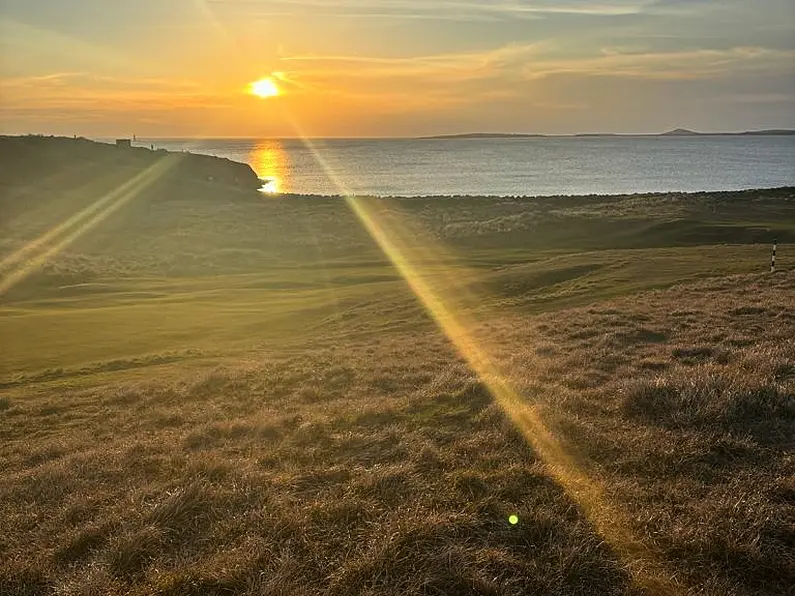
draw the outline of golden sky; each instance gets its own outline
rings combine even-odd
[[[291,137],[303,134],[322,137],[409,136],[479,131],[558,133],[593,132],[657,132],[679,126],[709,131],[795,127],[795,5],[789,0],[750,3],[743,0],[461,0],[0,0],[0,124],[4,133],[42,133],[107,137],[136,134],[141,137]],[[280,87],[280,96],[263,99],[247,93],[250,82],[269,76]]]

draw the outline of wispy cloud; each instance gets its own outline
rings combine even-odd
[[[795,93],[790,94],[784,93],[740,93],[718,96],[716,100],[723,103],[736,104],[791,104],[795,105]]]
[[[379,114],[385,115],[494,113],[502,104],[506,113],[528,110],[550,114],[582,110],[604,92],[591,95],[589,89],[604,89],[612,78],[617,86],[631,84],[636,89],[681,85],[702,85],[709,81],[729,85],[736,79],[751,76],[787,76],[795,59],[795,51],[783,51],[757,47],[739,47],[722,50],[700,50],[671,52],[629,51],[623,48],[604,48],[603,52],[580,58],[560,59],[553,43],[510,45],[479,53],[444,54],[414,58],[390,58],[302,55],[284,57],[283,62],[292,80],[300,81],[305,100],[296,97],[296,105],[307,112],[312,112],[311,105],[322,96],[325,108],[336,113]],[[581,89],[580,94],[572,96],[559,92],[563,88]]]
[[[759,73],[791,73],[795,52],[757,47],[740,46],[724,50],[705,49],[688,51],[623,53],[619,52],[606,52],[599,56],[580,59],[543,62],[529,65],[523,69],[524,75],[535,78],[559,74],[576,74],[588,76],[606,76],[627,78],[689,80],[728,77],[750,72]]]
[[[308,109],[320,97],[340,111],[355,109],[386,113],[437,110],[524,98],[529,104],[552,105],[539,82],[547,77],[606,77],[658,81],[681,81],[711,79],[753,73],[789,73],[795,57],[795,52],[752,47],[674,52],[631,52],[618,48],[604,48],[602,52],[588,58],[554,59],[554,44],[540,44],[510,45],[483,52],[433,55],[416,58],[383,58],[352,56],[294,55],[281,58],[286,72],[283,78],[291,93],[287,100]],[[243,100],[238,89],[212,89],[196,81],[175,79],[98,76],[89,73],[66,72],[0,80],[4,111],[21,110],[25,112],[53,110],[125,112],[146,109],[148,113],[173,111],[183,109],[239,109]]]
[[[539,18],[545,15],[560,14],[575,14],[612,16],[636,14],[653,5],[654,0],[608,0],[603,2],[586,0],[486,0],[478,2],[470,0],[248,0],[208,0],[208,4],[219,10],[233,10],[254,17],[303,16],[309,15],[326,17],[363,18],[376,18],[380,17],[414,19],[473,20],[492,20],[500,18]]]
[[[204,90],[197,82],[152,78],[131,78],[99,76],[87,73],[52,73],[44,75],[0,79],[0,94],[3,98],[3,112],[20,111],[25,112],[55,110],[104,110],[110,112],[117,112],[145,107],[151,110],[169,110],[193,107],[224,107],[230,104],[230,97],[222,93]]]
[[[535,79],[561,74],[657,79],[688,79],[722,77],[749,71],[791,73],[795,52],[757,47],[736,47],[724,50],[702,50],[663,52],[626,51],[621,48],[603,48],[601,52],[591,56],[565,59],[554,58],[549,50],[554,49],[554,43],[511,45],[479,53],[450,54],[412,58],[379,58],[352,56],[293,55],[282,58],[294,76],[330,81],[361,79],[372,82],[382,78],[394,80],[409,78],[424,79],[431,83],[448,84],[457,81],[500,77],[508,80]]]
[[[53,62],[68,60],[91,68],[108,69],[124,69],[128,71],[147,67],[138,58],[104,45],[99,45],[88,40],[64,34],[54,30],[37,27],[9,19],[0,14],[0,41],[13,51],[17,60],[0,64],[5,68],[29,61],[39,60]]]

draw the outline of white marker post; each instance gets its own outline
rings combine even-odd
[[[772,252],[771,267],[770,273],[774,273],[775,271],[776,261],[777,239],[774,239]]]

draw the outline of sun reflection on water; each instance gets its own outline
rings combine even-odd
[[[248,160],[252,165],[256,173],[263,183],[260,192],[270,195],[276,195],[286,191],[284,190],[289,187],[288,181],[289,169],[288,158],[280,141],[273,140],[259,141],[250,154]]]

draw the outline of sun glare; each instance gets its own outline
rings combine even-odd
[[[280,95],[280,90],[275,81],[272,78],[268,77],[251,83],[249,87],[250,93],[261,98],[268,98]]]

